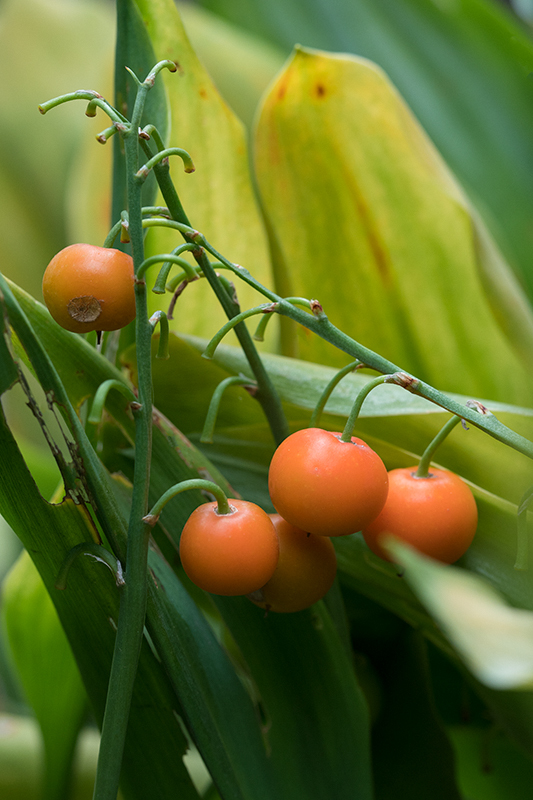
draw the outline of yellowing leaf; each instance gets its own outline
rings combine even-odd
[[[319,298],[332,322],[365,345],[444,390],[527,405],[533,395],[528,375],[494,318],[481,281],[472,218],[462,194],[443,161],[383,72],[366,59],[298,48],[270,89],[263,103],[256,134],[256,166],[259,185],[278,254],[274,271],[279,293]],[[301,332],[297,334],[301,357],[338,365],[346,359],[320,340]],[[528,315],[528,336],[533,329]]]
[[[172,128],[170,145],[182,147],[190,153],[196,168],[194,174],[185,174],[180,161],[171,161],[172,176],[184,207],[193,227],[201,231],[216,248],[231,260],[246,265],[262,283],[270,283],[270,268],[266,237],[252,189],[244,128],[224,102],[191,47],[173,0],[136,0],[144,19],[158,59],[170,59],[179,65],[177,74],[163,74],[170,104]],[[191,285],[177,307],[175,315],[179,329],[192,333],[211,333],[226,319],[212,292],[204,281]],[[176,235],[158,231],[148,242],[151,252],[167,252],[182,241]],[[242,284],[236,287],[243,308],[261,302],[256,292]]]

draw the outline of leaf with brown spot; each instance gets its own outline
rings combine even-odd
[[[317,298],[333,324],[406,370],[444,390],[527,405],[533,395],[532,383],[519,359],[520,338],[533,343],[533,316],[523,303],[518,325],[511,311],[522,296],[518,287],[505,284],[513,277],[502,258],[490,260],[479,249],[474,219],[462,192],[444,162],[382,70],[365,59],[298,48],[264,98],[256,133],[256,166],[258,182],[277,254],[274,274],[280,293]],[[316,337],[307,337],[301,330],[295,333],[301,358],[341,365],[347,357]],[[492,310],[497,293],[506,295],[498,322]],[[517,346],[516,353],[502,331],[504,327]],[[294,355],[294,340],[286,349]],[[490,298],[484,291],[491,281]],[[491,241],[486,251],[496,252]]]

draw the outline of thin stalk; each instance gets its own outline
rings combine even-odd
[[[255,397],[262,407],[272,432],[276,445],[289,435],[289,426],[282,407],[281,401],[263,364],[249,331],[243,323],[236,327],[235,332],[257,383],[258,389]],[[190,227],[190,222],[182,206],[175,188],[172,182],[168,165],[159,163],[155,166],[153,170],[166,204],[174,220]],[[231,298],[221,284],[211,263],[204,250],[200,247],[193,252],[194,257],[211,286],[229,320],[240,312],[240,308]],[[184,237],[187,241],[187,234],[183,233]],[[231,266],[235,272],[235,265]],[[223,264],[227,261],[221,259]]]
[[[156,524],[166,504],[177,495],[185,491],[196,489],[206,491],[213,495],[217,503],[217,510],[218,514],[225,515],[233,513],[227,497],[223,489],[217,484],[211,481],[205,479],[197,478],[182,481],[172,486],[160,497],[151,510],[144,518],[145,523],[152,527]]]
[[[353,435],[354,428],[363,403],[365,399],[372,390],[378,386],[386,382],[389,377],[388,375],[382,375],[368,382],[359,392],[356,397],[341,437],[341,441],[346,442],[350,442]]]
[[[351,362],[343,368],[338,371],[325,387],[316,405],[310,420],[309,427],[317,427],[321,416],[330,397],[334,390],[343,378],[361,366],[361,363],[358,359]]]
[[[205,421],[200,440],[201,443],[213,443],[213,436],[220,405],[223,394],[228,387],[235,385],[247,386],[251,389],[251,382],[249,378],[246,378],[242,376],[231,376],[221,381],[217,386],[212,395]],[[256,386],[252,384],[254,389]]]
[[[136,282],[136,332],[138,375],[139,407],[134,410],[135,428],[135,461],[132,500],[128,531],[125,578],[126,582],[121,594],[117,632],[102,730],[93,800],[117,800],[121,766],[132,695],[142,641],[147,599],[147,558],[150,527],[142,521],[147,509],[152,435],[151,326],[148,319],[145,282]],[[135,273],[139,270],[144,260],[141,195],[141,183],[134,178],[138,168],[138,131],[145,99],[149,86],[146,82],[139,86],[129,131],[124,136],[130,234]]]
[[[421,478],[427,478],[429,475],[429,468],[435,452],[440,445],[461,420],[461,416],[455,416],[449,419],[430,443],[424,452],[421,458],[416,472],[414,477]]]

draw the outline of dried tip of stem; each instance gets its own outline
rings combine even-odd
[[[180,66],[178,62],[174,61],[173,61],[171,65],[168,65],[168,70],[172,73],[176,72],[177,71],[179,66]]]
[[[184,169],[185,173],[190,173],[188,174],[195,172],[195,166],[193,165],[189,165],[191,166],[186,166]]]
[[[398,372],[386,377],[386,383],[394,383],[408,390],[416,390],[421,382],[417,378],[404,372]]]
[[[147,169],[146,165],[143,165],[137,172],[134,177],[140,180],[145,180],[149,174],[149,170]]]
[[[137,401],[133,401],[130,403],[130,407],[133,412],[138,411],[142,409],[142,404]]]
[[[314,298],[309,301],[310,305],[310,309],[314,315],[318,317],[323,316],[324,312],[323,308],[320,302]]]
[[[474,410],[483,415],[492,415],[492,412],[480,402],[476,400],[466,400],[466,406]]]
[[[159,515],[154,515],[148,514],[142,518],[142,521],[147,525],[151,527],[154,527],[157,523],[159,519]]]
[[[144,140],[150,140],[151,137],[150,136],[145,130],[139,129],[139,137]]]
[[[278,310],[279,306],[279,303],[275,302],[267,306],[261,310],[261,313],[265,314],[269,314],[274,312]]]
[[[39,105],[38,108],[39,112],[43,115],[46,114],[48,109],[45,108],[41,105]]]

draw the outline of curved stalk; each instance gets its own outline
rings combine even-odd
[[[440,445],[461,420],[461,416],[454,416],[449,420],[448,420],[430,443],[424,452],[420,460],[415,476],[418,478],[427,478],[429,475],[429,468],[435,452]]]
[[[355,370],[359,367],[363,366],[359,360],[356,360],[351,362],[343,368],[338,371],[325,387],[316,405],[310,420],[309,427],[317,427],[321,416],[330,397],[334,390],[343,378]]]
[[[208,480],[199,478],[181,481],[168,489],[158,500],[154,505],[150,512],[144,517],[143,522],[151,527],[156,524],[166,504],[177,495],[187,490],[198,489],[208,492],[214,496],[217,503],[217,512],[222,515],[231,513],[231,508],[224,490],[217,484]]]
[[[346,442],[350,442],[353,435],[354,428],[363,403],[367,396],[373,389],[387,381],[389,377],[388,375],[382,375],[368,382],[359,392],[356,397],[341,437],[341,441]]]
[[[221,400],[224,392],[229,386],[236,385],[246,386],[251,389],[256,387],[251,383],[250,379],[242,376],[231,376],[221,381],[213,392],[200,439],[200,443],[213,443],[213,436]]]
[[[289,426],[278,395],[264,366],[250,334],[245,325],[238,325],[235,330],[237,337],[250,366],[258,387],[255,397],[262,407],[270,427],[274,439],[277,445],[289,435]],[[154,166],[154,173],[164,199],[176,225],[181,225],[181,232],[185,239],[203,246],[204,237],[192,229],[170,176],[168,164],[161,163]],[[229,319],[233,318],[240,312],[240,308],[231,298],[221,283],[206,253],[201,249],[192,254],[211,286]],[[226,266],[227,260],[216,257]],[[143,148],[151,154],[144,141]],[[235,272],[235,264],[230,267]]]

